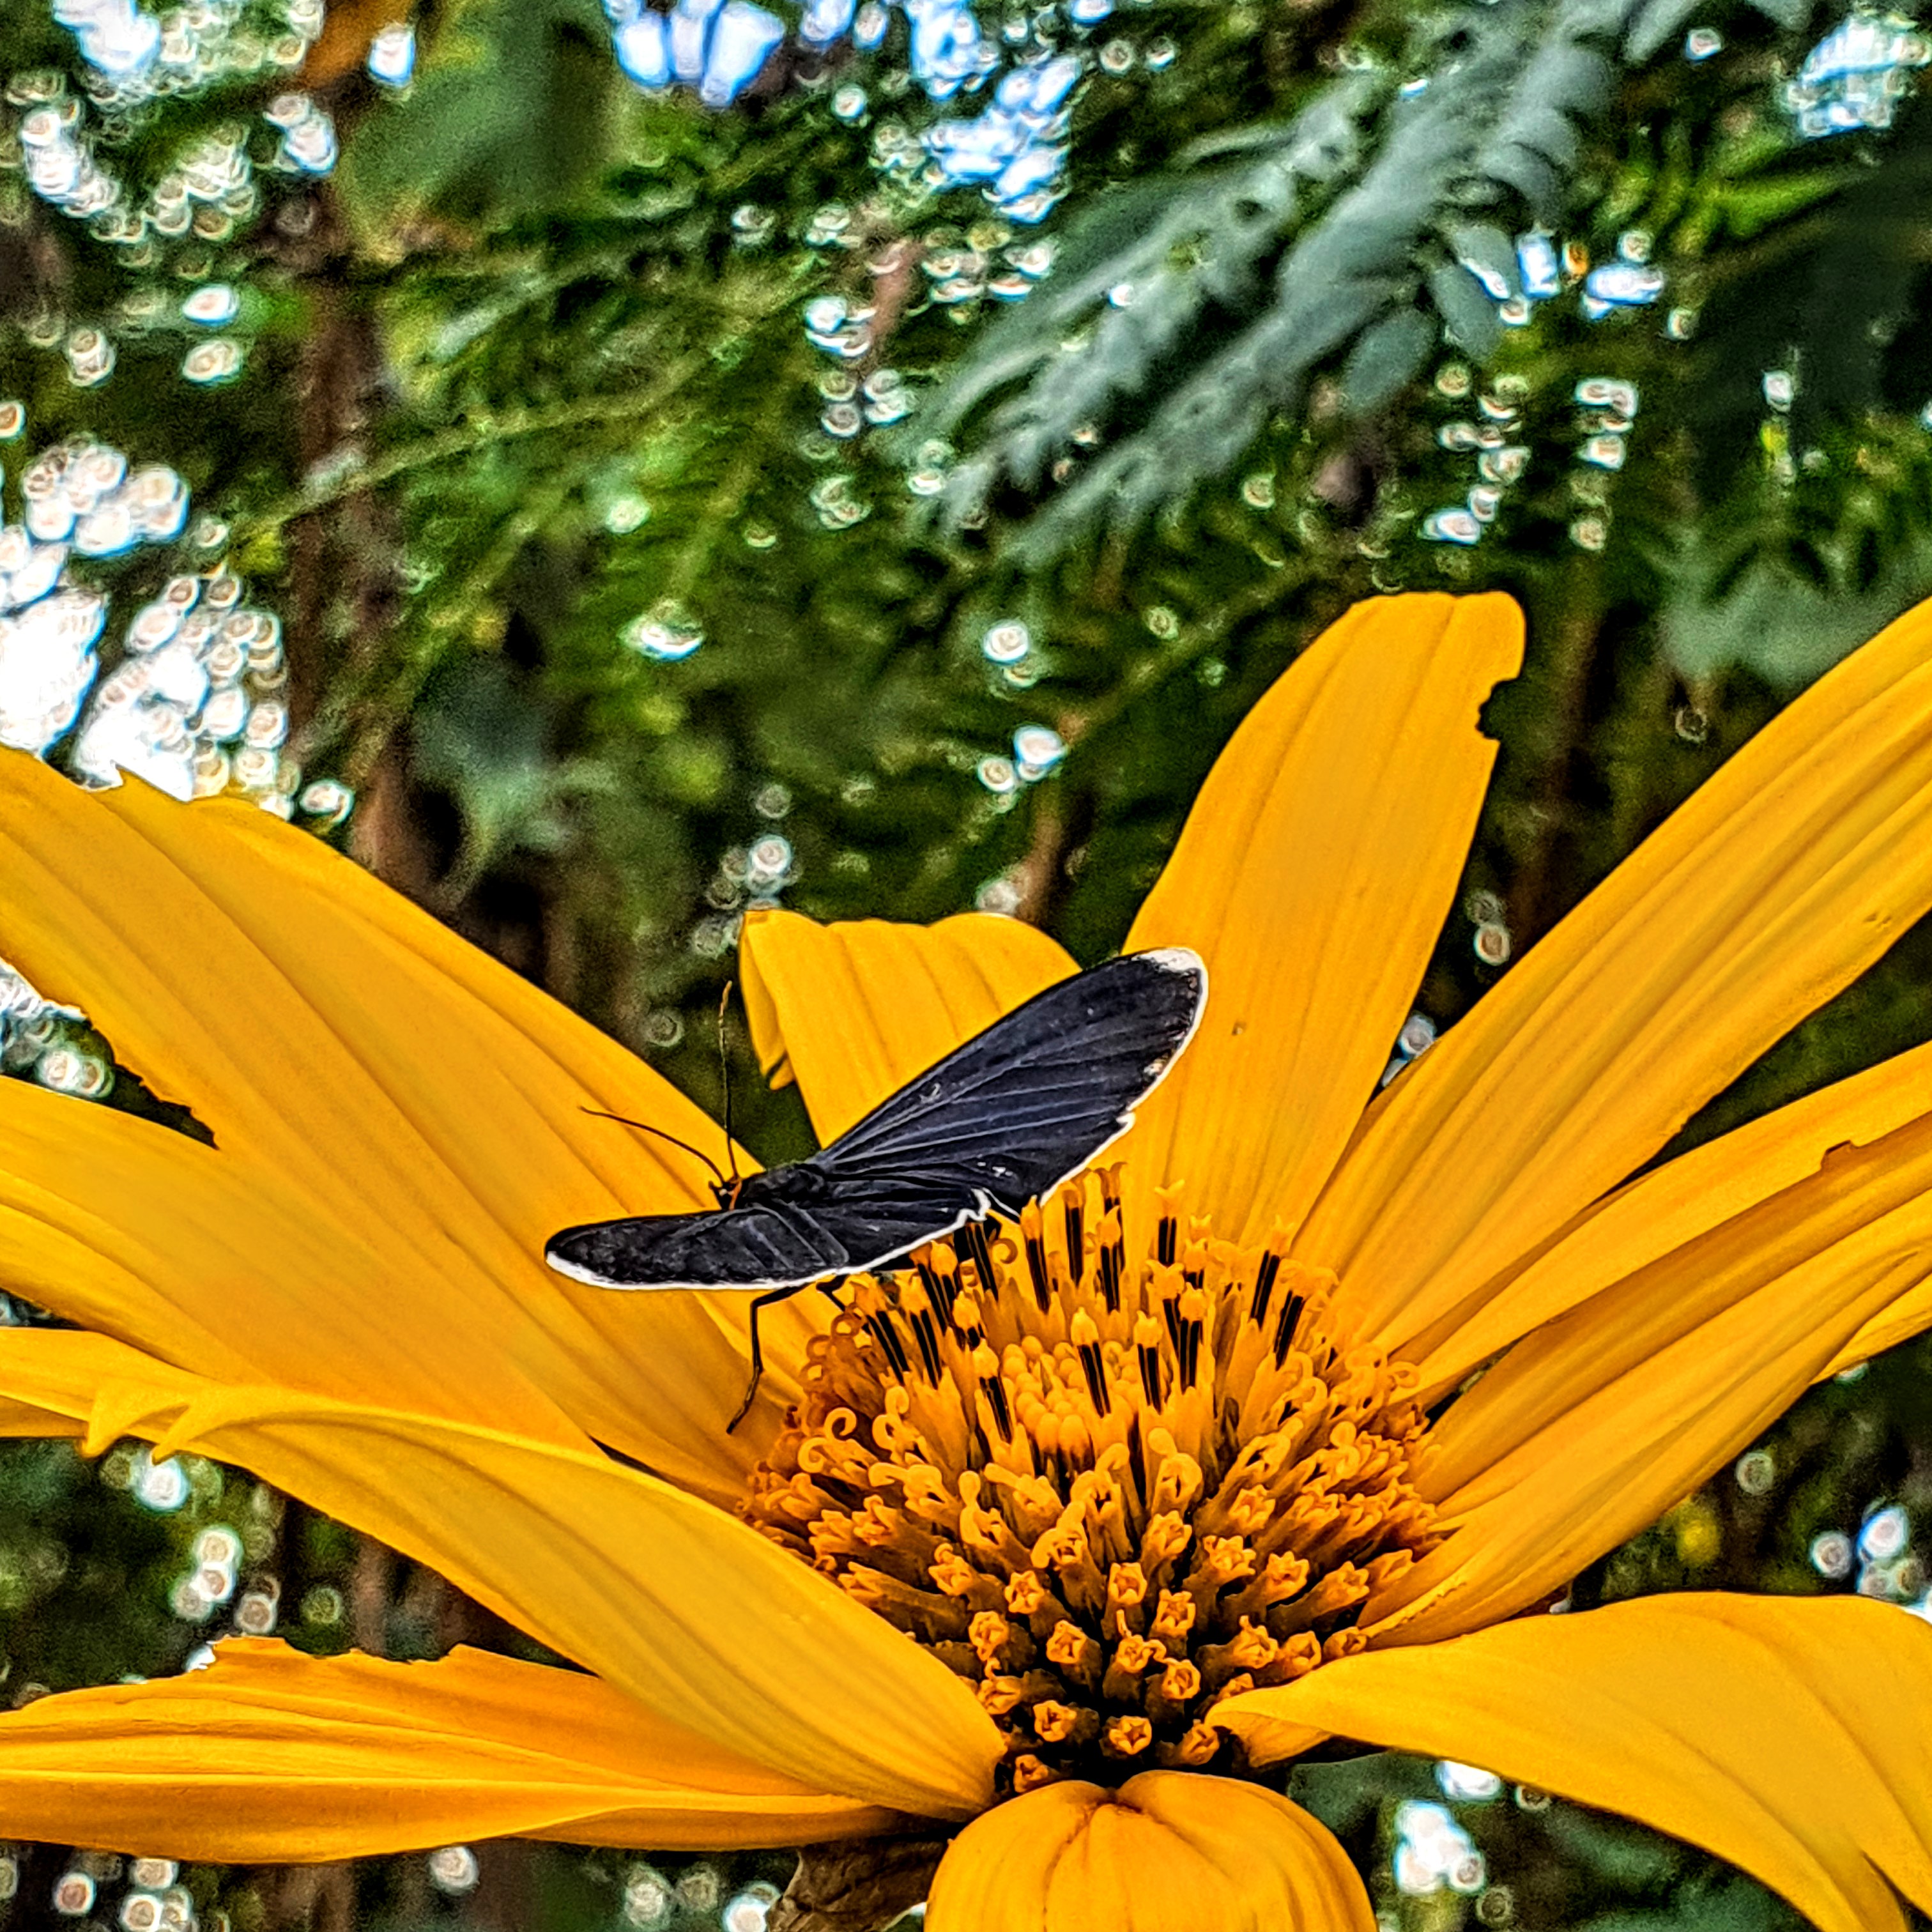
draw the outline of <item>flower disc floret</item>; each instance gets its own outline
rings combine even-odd
[[[1001,1777],[1013,1792],[1072,1776],[1112,1784],[1152,1767],[1239,1770],[1235,1748],[1208,1718],[1222,1698],[1294,1679],[1364,1645],[1355,1622],[1364,1600],[1439,1540],[1411,1468],[1426,1426],[1412,1367],[1335,1339],[1334,1276],[1286,1258],[1280,1234],[1259,1249],[1219,1242],[1172,1190],[1162,1194],[1151,1252],[1129,1258],[1114,1172],[1078,1180],[998,1233],[975,1225],[919,1251],[907,1270],[853,1278],[848,1304],[809,1351],[799,1406],[749,1486],[746,1517],[970,1681],[1007,1741]]]

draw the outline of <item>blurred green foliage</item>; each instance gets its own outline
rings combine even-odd
[[[892,39],[876,57],[784,51],[730,111],[632,86],[591,0],[447,0],[421,13],[413,85],[387,93],[362,71],[384,8],[203,5],[207,58],[181,86],[137,100],[104,88],[43,0],[0,1],[0,397],[26,406],[8,467],[63,438],[92,436],[187,479],[199,519],[177,546],[71,567],[113,597],[109,668],[124,618],[174,572],[223,559],[283,623],[290,729],[278,786],[339,779],[356,808],[298,808],[384,876],[625,1040],[715,1109],[722,1099],[709,1023],[746,904],[924,920],[980,904],[1038,920],[1089,960],[1116,948],[1219,747],[1303,643],[1357,597],[1400,586],[1507,587],[1531,613],[1529,666],[1489,709],[1503,752],[1466,884],[1418,1000],[1438,1025],[1454,1018],[1790,694],[1932,585],[1926,199],[1932,120],[1903,68],[1894,128],[1803,140],[1785,92],[1833,18],[1800,0],[1498,0],[1492,7],[1153,0],[1062,39],[1082,52],[1064,202],[1032,227],[928,178],[917,140],[935,117]],[[0,1666],[8,1696],[177,1667],[254,1588],[297,1643],[429,1655],[456,1641],[519,1642],[433,1579],[236,1474],[192,1462],[177,1504],[142,1500],[128,1451],[88,1466],[61,1445],[0,1450]],[[1487,1874],[1470,1892],[1404,1896],[1389,1877],[1400,1805],[1443,1799],[1430,1767],[1387,1757],[1304,1768],[1295,1789],[1358,1853],[1391,1925],[1771,1932],[1796,1922],[1755,1886],[1652,1834],[1521,1791],[1454,1805]],[[1812,1394],[1737,1467],[1578,1582],[1579,1602],[1681,1587],[1848,1588],[1816,1553],[1883,1504],[1931,1533],[1922,1346]],[[442,1892],[419,1858],[323,1875],[187,1874],[203,1924],[698,1925],[788,1860],[668,1861],[488,1846],[472,1887]],[[1922,929],[1692,1124],[1697,1138],[1932,1034],[1932,937]],[[197,155],[244,156],[243,178],[178,222],[68,212],[32,182],[28,118],[53,102],[132,209],[159,210]],[[104,1924],[139,1874],[38,1847],[22,1852],[10,1922],[38,1924],[62,1873],[88,1875]],[[746,1138],[768,1160],[809,1144],[794,1096],[763,1094],[741,1040],[731,1057]],[[186,292],[234,287],[233,380],[194,380]],[[200,1605],[180,1594],[205,1533],[227,1527],[242,1545],[230,1598]],[[1618,260],[1658,271],[1658,298],[1586,318],[1580,277]],[[340,160],[308,170],[286,160],[280,96],[326,112]],[[1532,301],[1514,243],[1527,232],[1565,250],[1557,294]],[[87,1028],[57,1013],[8,1046],[10,1072]],[[1057,733],[1066,754],[1030,776],[1012,746],[1022,727]],[[112,342],[112,375],[81,380],[78,335]],[[152,1110],[132,1069],[112,1099]],[[1475,540],[1424,536],[1449,511]]]

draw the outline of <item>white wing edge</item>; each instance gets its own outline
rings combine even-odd
[[[1164,1081],[1196,1035],[1205,1012],[1209,980],[1204,962],[1190,948],[1176,946],[1152,949],[1127,956],[1148,959],[1166,971],[1198,979],[1199,993],[1189,1028],[1131,1106],[1117,1117],[1117,1130],[1044,1191],[1051,1194],[1084,1172],[1132,1127],[1137,1108]],[[783,1288],[803,1289],[842,1270],[816,1272],[800,1276],[726,1284],[640,1283],[615,1281],[565,1260],[546,1250],[544,1260],[550,1269],[584,1286],[620,1292],[763,1293]],[[962,1211],[952,1223],[913,1242],[850,1268],[844,1273],[867,1273],[910,1255],[913,1249],[954,1234],[969,1222],[1002,1210],[982,1192],[973,1208]]]

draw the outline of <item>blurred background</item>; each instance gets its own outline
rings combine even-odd
[[[1932,44],[1906,16],[1784,0],[0,0],[0,739],[97,783],[126,770],[182,797],[237,791],[337,844],[718,1108],[713,1016],[746,908],[927,920],[975,906],[1040,922],[1089,962],[1117,949],[1208,766],[1257,694],[1350,602],[1395,588],[1506,588],[1531,614],[1529,667],[1489,708],[1503,752],[1460,902],[1390,1064],[1426,1045],[1779,705],[1932,584]],[[435,1577],[231,1470],[122,1447],[91,1465],[61,1444],[0,1445],[0,1700],[174,1670],[235,1630],[406,1658],[514,1638]],[[14,1846],[0,1859],[4,1923],[167,1928],[760,1928],[793,1860],[660,1858],[506,1843],[308,1870],[219,1870]],[[1294,1788],[1357,1854],[1388,1927],[1773,1932],[1800,1922],[1768,1894],[1701,1853],[1466,1767],[1381,1756],[1301,1769]],[[1822,1387],[1713,1484],[1577,1582],[1579,1604],[1681,1586],[1865,1592],[1926,1612],[1930,1352],[1918,1344]],[[1932,1035],[1932,936],[1922,929],[1691,1124],[1688,1144]],[[120,1107],[158,1108],[86,1019],[0,968],[0,1071]],[[743,1137],[769,1162],[811,1146],[795,1096],[766,1093],[740,1037],[728,1056]]]

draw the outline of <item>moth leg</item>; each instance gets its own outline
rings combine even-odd
[[[843,1312],[844,1304],[838,1300],[838,1292],[850,1277],[846,1274],[838,1274],[816,1284],[818,1292],[830,1301],[835,1307]]]
[[[804,1283],[781,1287],[758,1296],[749,1305],[749,1334],[752,1367],[750,1376],[742,1402],[728,1425],[727,1435],[733,1433],[750,1408],[762,1377],[763,1366],[759,1322],[760,1312],[766,1306],[786,1300],[800,1292]]]

